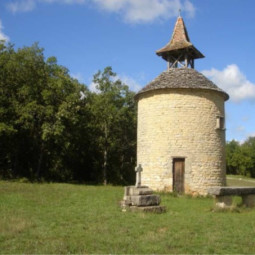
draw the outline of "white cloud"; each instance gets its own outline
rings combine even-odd
[[[19,1],[11,2],[7,4],[7,8],[13,13],[22,12],[26,12],[31,11],[35,8],[36,4],[35,0],[23,0]]]
[[[141,88],[142,90],[142,85],[139,84],[136,80],[129,76],[124,74],[120,75],[116,75],[113,80],[114,81],[120,80],[123,84],[127,85],[131,91],[138,92]],[[89,86],[88,85],[90,91],[97,93],[99,93],[99,91],[96,87],[97,84],[92,81]]]
[[[2,32],[3,28],[4,28],[0,19],[0,41],[9,41],[9,37]]]
[[[121,10],[121,9],[125,7],[128,1],[126,0],[96,0],[92,0],[97,6],[97,7],[107,11],[113,12],[117,12]]]
[[[225,69],[221,71],[213,68],[210,70],[205,70],[201,72],[210,79],[218,86],[224,90],[230,95],[230,99],[236,102],[248,99],[253,100],[255,100],[255,84],[254,84],[247,79],[245,75],[241,72],[238,66],[234,64],[230,64],[232,65],[228,65]]]
[[[84,79],[82,74],[78,72],[79,73],[70,73],[70,76],[75,79],[77,79],[80,83],[84,83]]]
[[[97,84],[92,81],[88,87],[91,92],[99,93],[100,91],[96,88]]]
[[[86,2],[86,0],[21,0],[17,1],[18,0],[10,2],[6,5],[9,10],[13,13],[22,12],[27,12],[31,11],[35,9],[38,3],[46,3],[50,4],[54,3],[67,4],[82,4]]]
[[[136,80],[131,77],[124,74],[122,75],[117,75],[116,79],[117,79],[121,80],[124,84],[128,85],[130,90],[136,92],[137,92],[142,89],[142,85],[139,84]]]
[[[36,0],[40,2],[53,3],[69,4],[81,4],[85,3],[86,0]]]
[[[188,15],[190,17],[194,17],[195,13],[195,9],[196,10],[193,4],[189,1],[185,1],[183,6],[183,10],[185,10],[185,11]]]
[[[23,0],[17,1],[8,2],[7,7],[10,11],[14,13],[21,12],[25,12],[32,11],[36,6],[38,2],[43,3],[76,4],[87,4],[91,3],[98,9],[112,13],[115,13],[121,16],[126,22],[131,23],[143,23],[152,22],[156,20],[164,20],[178,15],[179,9],[180,9],[187,14],[187,16],[193,17],[195,13],[195,8],[192,3],[188,0]]]
[[[180,0],[121,0],[123,1],[117,0],[91,0],[96,4],[99,9],[105,10],[109,12],[114,12],[122,15],[125,21],[131,23],[143,23],[152,22],[159,19],[167,19],[178,15],[179,9],[188,14],[188,16],[194,16],[195,12],[195,8],[189,0],[184,1]]]

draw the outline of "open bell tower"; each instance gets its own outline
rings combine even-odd
[[[162,48],[156,51],[156,54],[166,60],[168,64],[168,69],[173,68],[183,67],[187,67],[194,68],[194,59],[203,58],[204,58],[204,55],[197,49],[194,46],[190,41],[184,22],[182,17],[180,16],[179,16],[176,22],[172,37],[168,44]]]

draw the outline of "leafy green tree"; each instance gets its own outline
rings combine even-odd
[[[6,147],[5,151],[1,151],[1,160],[5,166],[5,174],[8,169],[11,176],[25,176],[31,178],[54,178],[59,179],[66,178],[71,176],[71,172],[67,173],[62,160],[68,153],[72,138],[71,131],[76,127],[80,117],[79,113],[84,106],[84,102],[80,100],[80,91],[88,93],[86,88],[68,75],[68,70],[61,66],[57,65],[56,59],[52,57],[45,61],[42,48],[41,50],[36,43],[32,46],[19,49],[16,52],[11,44],[7,47],[1,44],[0,61],[0,87],[1,91],[0,106],[0,136],[1,140]]]
[[[247,159],[246,163],[246,167],[248,172],[251,177],[255,177],[255,137],[250,137],[243,143],[242,147],[244,152],[245,152]]]
[[[226,155],[227,169],[227,173],[230,174],[237,174],[238,170],[239,161],[238,158],[240,154],[240,145],[237,141],[233,140],[229,142],[227,142],[226,147]]]
[[[255,139],[253,138],[248,138],[248,139],[245,143],[241,144],[233,139],[232,141],[227,143],[226,147],[227,163],[227,173],[230,174],[236,174],[250,176],[254,176],[255,158],[254,153],[255,155]]]
[[[110,67],[105,68],[103,72],[99,71],[93,78],[99,93],[91,93],[86,87],[71,77],[65,67],[58,65],[55,57],[51,57],[45,60],[43,49],[39,48],[38,44],[15,50],[13,45],[0,44],[0,175],[4,177],[26,177],[32,180],[37,179],[41,180],[93,182],[129,183],[134,181],[134,169],[136,149],[136,108],[134,100],[134,93],[129,90],[127,86],[118,80]]]
[[[101,165],[102,180],[106,185],[108,181],[113,182],[118,182],[133,181],[134,174],[129,172],[131,168],[133,170],[135,162],[136,130],[136,109],[134,99],[134,93],[129,90],[127,85],[123,84],[119,79],[116,79],[116,74],[113,72],[111,67],[106,67],[103,72],[100,71],[94,75],[93,83],[94,82],[99,93],[93,93],[93,100],[91,108],[94,118],[94,122],[93,124],[97,133],[96,139],[101,155],[100,159]],[[128,177],[127,174],[133,177]]]

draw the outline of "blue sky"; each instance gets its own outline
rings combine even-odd
[[[166,62],[156,56],[155,51],[163,46],[169,41],[180,9],[186,25],[191,41],[206,57],[195,62],[195,68],[212,80],[221,88],[230,94],[230,99],[226,104],[226,114],[227,140],[235,139],[242,142],[249,136],[255,136],[255,70],[254,65],[255,53],[254,49],[255,39],[255,0],[250,0],[93,0],[0,0],[0,39],[4,39],[14,43],[16,48],[30,46],[35,42],[45,49],[45,57],[56,56],[59,63],[69,69],[71,75],[93,89],[92,78],[96,71],[110,65],[122,80],[129,85],[131,89],[136,91],[140,89],[166,69]]]

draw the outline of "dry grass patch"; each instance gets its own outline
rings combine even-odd
[[[8,217],[9,216],[5,217],[0,221],[0,228],[3,235],[16,235],[33,227],[34,227],[34,224],[29,220],[22,217],[16,216],[12,216]]]

